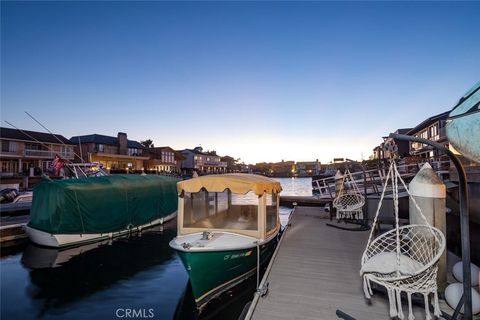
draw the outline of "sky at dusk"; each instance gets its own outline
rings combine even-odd
[[[399,128],[413,127],[428,117],[451,109],[459,98],[480,79],[479,2],[135,2],[1,2],[1,126],[8,127],[5,120],[25,130],[44,131],[23,112],[28,111],[52,131],[68,137],[95,133],[116,136],[118,131],[126,132],[130,140],[152,139],[157,146],[169,145],[176,149],[192,148],[198,145],[223,155],[238,157],[247,163],[287,160],[320,160],[323,164],[338,156],[356,159],[367,158],[383,136]]]

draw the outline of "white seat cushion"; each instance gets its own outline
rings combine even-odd
[[[374,273],[389,274],[397,271],[397,256],[395,252],[383,252],[373,256],[364,263],[359,274],[363,275],[365,273]],[[413,275],[425,265],[405,255],[400,254],[399,272],[403,275]]]

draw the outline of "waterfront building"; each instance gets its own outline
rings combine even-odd
[[[221,161],[226,163],[226,172],[231,173],[240,172],[240,165],[238,164],[236,159],[232,157],[227,155],[220,158]]]
[[[379,144],[381,145],[375,147],[373,150],[373,155],[371,159],[374,160],[380,160],[385,158],[384,153],[384,143]]]
[[[237,166],[238,172],[243,173],[253,173],[253,171],[254,165],[250,164],[245,164],[243,161],[242,163],[238,163]]]
[[[145,166],[146,170],[150,171],[154,171],[158,173],[176,173],[180,172],[180,164],[183,159],[186,159],[182,155],[170,147],[166,146],[162,147],[157,147],[149,148],[145,150],[146,153],[149,157],[149,159],[145,161]]]
[[[449,144],[445,129],[445,125],[449,112],[447,111],[428,118],[407,132],[406,134],[412,136],[427,139],[441,144],[448,148]],[[409,151],[410,155],[417,156],[427,159],[435,159],[441,156],[440,152],[432,147],[418,142],[409,142]]]
[[[40,175],[48,170],[51,162],[56,155],[65,160],[74,160],[74,144],[62,135],[15,129],[0,127],[1,153],[0,151],[1,164],[0,168],[1,176],[12,176],[20,174],[27,175]],[[30,172],[31,167],[33,172]]]
[[[178,151],[186,158],[182,161],[181,167],[184,173],[191,173],[195,171],[202,174],[225,173],[227,172],[227,162],[221,161],[221,157],[217,155],[215,151],[204,152],[202,147],[196,147],[193,149],[186,149]]]
[[[286,161],[282,160],[281,162],[274,163],[270,163],[268,164],[270,168],[270,174],[271,176],[282,177],[291,177],[296,175],[296,168],[295,161]]]
[[[106,169],[113,173],[118,172],[139,171],[144,169],[144,161],[151,158],[144,154],[145,147],[137,141],[127,140],[127,133],[119,132],[116,137],[94,134],[70,137],[70,142],[76,145],[76,153],[87,162],[98,162]],[[79,162],[83,160],[77,157],[75,160]]]
[[[297,161],[296,166],[297,175],[301,177],[318,175],[320,173],[321,169],[321,164],[317,158],[316,161],[310,161],[298,162]]]

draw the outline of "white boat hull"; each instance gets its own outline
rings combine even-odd
[[[31,241],[39,245],[58,248],[77,245],[109,239],[124,235],[131,233],[135,233],[147,228],[164,223],[176,217],[177,212],[175,212],[163,218],[156,219],[146,224],[123,230],[108,233],[86,234],[53,234],[26,226],[25,229]]]

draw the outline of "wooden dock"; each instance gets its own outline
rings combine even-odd
[[[292,207],[293,203],[297,203],[297,205],[301,206],[320,207],[318,206],[324,207],[327,205],[331,206],[333,200],[329,198],[322,198],[315,196],[280,196],[280,205],[285,206]]]
[[[291,225],[286,231],[265,275],[262,283],[268,282],[269,287],[268,294],[263,297],[256,296],[248,311],[246,319],[338,319],[335,310],[339,309],[356,319],[389,319],[388,297],[378,294],[374,294],[369,305],[363,294],[362,281],[359,273],[361,256],[365,247],[369,232],[351,231],[346,231],[326,226],[328,215],[319,207],[296,207],[291,220]],[[417,319],[425,319],[425,312],[423,307],[414,307],[414,313]],[[404,302],[404,312],[408,318],[407,304]]]
[[[28,214],[23,216],[8,216],[0,218],[0,243],[2,248],[9,246],[13,246],[26,241],[28,237],[24,230],[24,226],[28,223],[29,219]]]

